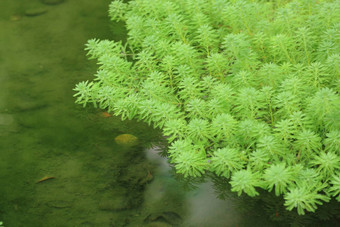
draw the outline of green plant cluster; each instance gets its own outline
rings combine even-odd
[[[284,196],[286,209],[296,208],[299,214],[315,211],[319,205],[333,197],[340,201],[340,11],[340,1],[301,0],[297,1],[175,0],[134,0],[127,3],[117,0],[110,3],[109,16],[114,21],[124,21],[128,32],[127,42],[91,39],[86,46],[90,59],[97,59],[99,66],[94,81],[79,82],[76,86],[76,102],[85,105],[91,103],[124,119],[137,119],[161,129],[169,142],[169,156],[177,171],[185,176],[199,177],[209,171],[226,178],[230,183],[233,191],[254,196],[258,195],[257,188],[263,188]]]

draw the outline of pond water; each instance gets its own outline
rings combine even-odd
[[[260,199],[251,199],[245,196],[240,198],[228,191],[226,183],[215,177],[205,180],[189,181],[175,175],[166,158],[159,155],[159,148],[165,145],[160,133],[145,125],[134,121],[122,121],[91,107],[85,108],[75,104],[72,90],[79,81],[90,80],[96,69],[96,63],[87,60],[84,45],[88,39],[94,38],[119,40],[124,38],[125,31],[122,24],[111,25],[107,13],[110,0],[95,1],[91,0],[23,0],[19,1],[7,0],[0,0],[0,219],[6,227],[31,226],[246,226],[286,226],[290,223],[316,223],[332,227],[337,221],[332,217],[339,214],[339,204],[324,210],[321,216],[328,222],[321,222],[314,216],[299,217],[293,212],[286,212],[282,206],[282,199],[275,198],[271,193]],[[132,146],[124,146],[116,142],[115,138],[122,134],[132,134],[138,138],[138,142]]]

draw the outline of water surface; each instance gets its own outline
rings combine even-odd
[[[227,192],[226,182],[214,178],[195,183],[184,180],[174,174],[166,159],[159,156],[157,148],[151,148],[152,144],[162,145],[162,136],[156,131],[144,124],[132,121],[123,122],[114,117],[106,117],[102,111],[89,107],[84,109],[74,103],[72,88],[80,81],[91,80],[96,70],[96,63],[87,60],[84,45],[89,38],[121,40],[126,36],[122,24],[111,25],[107,13],[109,0],[96,1],[90,0],[68,0],[56,5],[47,5],[40,1],[20,0],[22,1],[0,0],[0,200],[0,219],[7,227],[28,226],[237,226],[285,226],[297,217],[281,208],[281,201],[269,196],[266,205],[259,199],[252,200],[246,197],[239,198],[233,193]],[[139,143],[134,146],[119,146],[113,138],[124,133],[132,134],[138,138]],[[326,213],[325,218],[337,213],[338,209],[332,209],[333,214]],[[224,193],[227,199],[223,200],[216,198]],[[45,177],[54,177],[48,180],[36,183]]]

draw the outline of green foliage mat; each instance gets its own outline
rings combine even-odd
[[[293,1],[181,0],[135,0],[128,3],[119,0],[111,3],[109,11],[110,18],[114,21],[124,20],[128,33],[127,43],[93,39],[88,41],[86,48],[90,59],[97,59],[99,68],[94,80],[78,83],[75,89],[78,103],[85,105],[91,103],[124,119],[138,119],[161,129],[169,142],[169,156],[177,171],[185,176],[198,177],[209,171],[223,177],[230,182],[233,191],[254,196],[258,195],[257,188],[262,188],[283,196],[288,210],[296,208],[299,214],[316,210],[317,206],[335,197],[340,202],[340,95],[340,1],[305,0]]]

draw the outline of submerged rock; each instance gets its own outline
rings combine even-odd
[[[148,215],[144,220],[145,223],[150,223],[149,226],[152,222],[152,224],[158,223],[162,223],[167,224],[172,226],[175,225],[179,225],[182,223],[182,219],[177,213],[170,211],[166,211],[168,212],[159,212]]]

